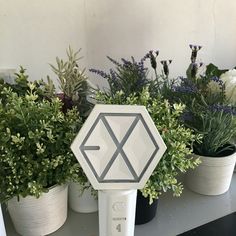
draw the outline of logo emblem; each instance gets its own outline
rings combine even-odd
[[[155,168],[166,149],[166,147],[162,139],[145,107],[141,106],[117,105],[96,105],[85,122],[79,133],[73,142],[71,148],[88,178],[95,189],[130,189],[143,188],[147,180]]]
[[[100,113],[85,138],[80,147],[81,152],[88,163],[91,169],[99,182],[105,183],[118,182],[139,182],[148,166],[158,151],[158,145],[140,113],[135,114],[131,113]],[[99,132],[106,137],[107,142],[103,142],[103,140],[97,140],[96,145],[91,145],[91,139],[93,139],[93,135],[97,136]],[[132,152],[136,157],[131,161],[129,155]],[[117,176],[109,174],[114,168],[115,170]],[[136,152],[137,145],[141,148],[141,152]],[[141,163],[142,167],[141,169],[137,163]],[[111,150],[107,152],[108,148]]]

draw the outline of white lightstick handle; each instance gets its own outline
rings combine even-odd
[[[6,236],[5,225],[4,226],[4,221],[2,213],[1,204],[0,205],[0,235],[2,236]]]
[[[136,208],[136,204],[137,190],[104,190],[99,192],[99,236],[134,236],[135,214]]]

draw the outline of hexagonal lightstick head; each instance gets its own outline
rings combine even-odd
[[[166,150],[166,146],[150,116],[144,106],[118,105],[96,105],[73,142],[71,148],[89,180],[94,188],[99,190],[112,189],[142,189]]]

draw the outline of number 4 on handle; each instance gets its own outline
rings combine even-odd
[[[121,232],[121,224],[118,224],[116,228],[118,232]]]

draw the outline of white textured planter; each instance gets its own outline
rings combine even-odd
[[[27,236],[40,236],[49,234],[57,230],[63,225],[66,220],[67,216],[67,208],[68,186],[66,185],[62,185],[51,188],[48,193],[44,193],[40,198],[36,198],[31,196],[24,198],[20,198],[19,202],[16,197],[8,201],[8,209],[12,220],[16,230],[20,235]]]
[[[188,188],[195,192],[205,195],[219,195],[227,192],[230,186],[236,160],[236,151],[234,154],[224,157],[209,157],[194,155],[193,156],[197,158],[199,157],[202,162],[196,169],[189,171],[185,176],[185,182]]]
[[[1,203],[0,205],[0,236],[6,236],[6,233],[5,228],[4,221],[1,208]]]
[[[77,212],[84,213],[90,213],[98,211],[98,201],[95,196],[94,197],[91,193],[91,187],[90,187],[87,189],[83,190],[80,184],[79,183],[75,183],[71,182],[69,186],[69,205],[72,210]]]

